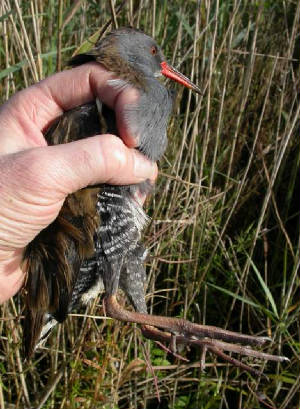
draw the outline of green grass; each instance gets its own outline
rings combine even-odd
[[[181,362],[158,349],[155,344],[143,339],[137,326],[100,319],[103,314],[101,296],[87,310],[88,318],[74,316],[54,332],[45,347],[37,352],[32,363],[23,363],[21,356],[21,331],[18,317],[22,315],[22,304],[18,296],[1,307],[0,368],[0,408],[206,408],[270,408],[291,409],[299,407],[299,147],[299,2],[295,0],[251,1],[244,0],[160,1],[128,1],[118,13],[119,0],[111,9],[113,2],[36,0],[25,2],[5,0],[1,3],[0,32],[0,93],[3,101],[19,90],[51,74],[64,65],[74,50],[111,20],[113,25],[137,27],[156,37],[169,60],[203,89],[204,96],[194,95],[178,87],[178,96],[169,130],[169,147],[160,167],[161,172],[155,193],[147,205],[153,221],[145,233],[145,241],[149,249],[147,299],[149,310],[163,315],[184,316],[191,320],[252,334],[268,334],[273,340],[264,350],[270,353],[287,355],[291,363],[277,364],[247,360],[252,365],[262,368],[269,379],[252,377],[208,355],[206,372],[201,373],[199,366],[201,350],[179,350],[190,362]],[[161,402],[156,402],[158,388]],[[156,375],[157,389],[152,374]]]

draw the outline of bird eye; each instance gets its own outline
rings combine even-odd
[[[156,55],[157,53],[157,48],[154,46],[152,46],[150,50],[150,51],[152,55]]]

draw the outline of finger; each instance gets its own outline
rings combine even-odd
[[[122,140],[112,135],[101,135],[72,143],[53,147],[55,157],[61,155],[59,160],[58,166],[54,165],[52,168],[55,173],[59,168],[61,173],[64,175],[65,187],[63,194],[70,193],[86,186],[101,183],[106,183],[120,185],[139,183],[147,179],[154,181],[157,174],[157,166],[136,150],[126,147]],[[61,184],[60,174],[58,176]]]
[[[7,300],[14,295],[19,291],[23,283],[25,276],[19,267],[22,260],[22,251],[18,250],[9,252],[0,250],[0,258],[1,262],[0,269],[0,304]]]
[[[88,63],[70,70],[65,71],[55,74],[40,82],[14,95],[7,103],[2,106],[0,111],[1,115],[0,123],[4,138],[1,142],[1,149],[2,153],[8,153],[27,148],[46,145],[40,130],[45,129],[51,122],[65,111],[95,99],[96,95],[103,102],[113,109],[117,104],[118,98],[122,95],[122,104],[130,104],[135,103],[138,99],[138,92],[129,86],[120,88],[110,85],[109,80],[113,78],[113,73],[106,71],[100,64],[94,63]],[[138,145],[134,137],[125,129],[120,132],[127,146],[132,147]],[[117,114],[122,114],[122,109],[119,108]]]
[[[22,183],[23,190],[32,190],[32,185],[38,193],[40,200],[50,200],[54,202],[63,199],[66,195],[76,191],[86,186],[101,183],[105,183],[122,185],[139,183],[147,179],[154,181],[157,175],[157,166],[136,150],[127,148],[119,137],[111,135],[101,135],[70,143],[43,148],[38,148],[21,152],[19,159],[15,158],[14,171],[19,174],[9,176],[13,183],[20,183],[20,178],[24,179]],[[22,200],[27,199],[22,196]],[[16,172],[17,168],[21,171]]]

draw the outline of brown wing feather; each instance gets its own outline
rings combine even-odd
[[[91,187],[77,192],[67,197],[57,219],[37,236],[27,247],[24,253],[24,261],[27,272],[27,277],[25,285],[25,317],[23,324],[24,353],[27,358],[31,356],[42,329],[44,313],[49,312],[59,321],[63,321],[68,313],[68,306],[72,292],[73,286],[83,260],[92,256],[94,249],[93,235],[99,224],[99,218],[96,211],[96,203],[99,187]],[[64,143],[101,133],[98,108],[94,102],[67,112],[52,124],[46,133],[45,137],[49,145]]]

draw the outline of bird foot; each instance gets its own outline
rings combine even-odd
[[[226,354],[224,351],[232,352],[264,360],[268,360],[280,362],[290,360],[283,356],[277,356],[257,351],[247,345],[260,346],[271,339],[267,337],[259,337],[241,334],[229,331],[216,327],[196,324],[180,318],[165,317],[129,311],[120,306],[115,295],[105,296],[104,303],[107,315],[121,321],[137,323],[142,325],[141,329],[143,334],[146,338],[168,344],[172,353],[176,353],[176,346],[181,344],[204,348],[206,352],[209,351],[235,366],[245,370],[257,376],[262,374],[260,371]],[[201,365],[204,366],[202,361]]]

